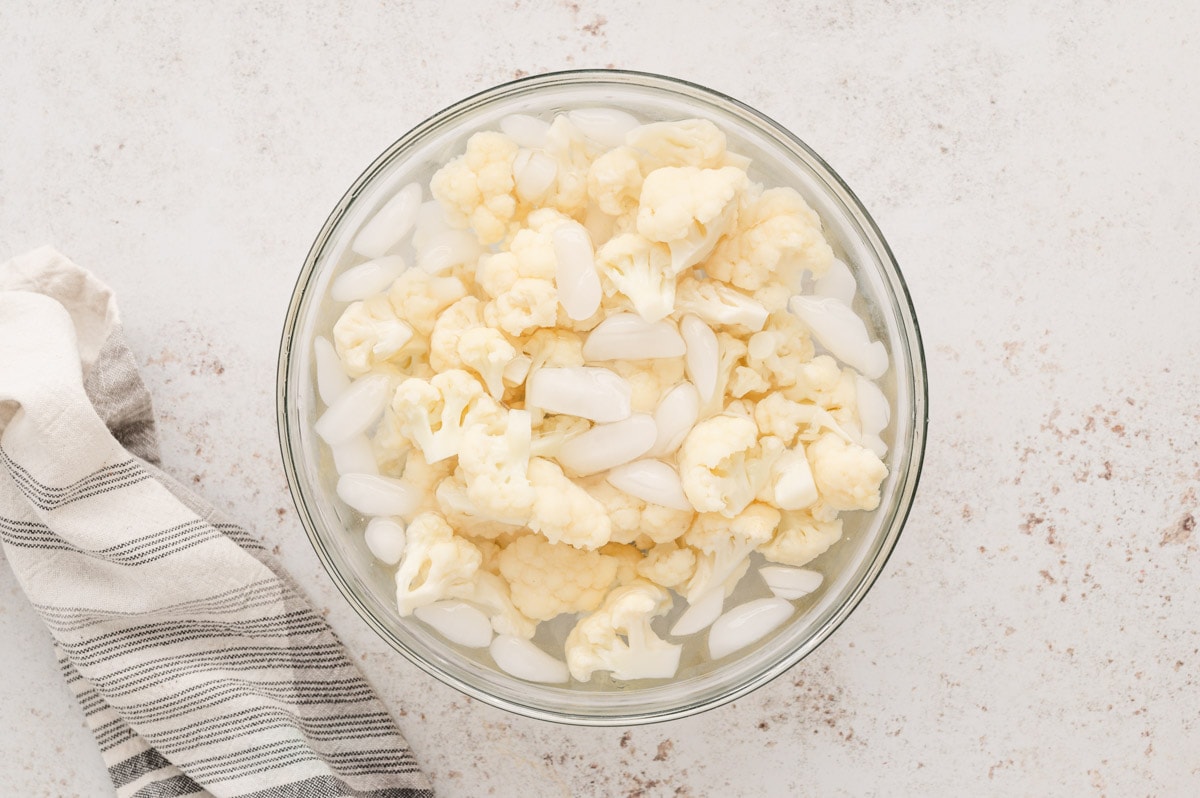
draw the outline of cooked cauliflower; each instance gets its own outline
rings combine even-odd
[[[602,554],[613,557],[618,563],[617,572],[615,577],[614,586],[628,584],[638,579],[638,567],[645,557],[635,545],[611,542],[597,550]]]
[[[687,274],[679,280],[676,289],[675,314],[680,316],[692,313],[713,327],[724,329],[739,335],[746,335],[763,329],[769,314],[768,309],[753,299],[719,282],[699,280]]]
[[[387,295],[396,316],[412,327],[420,337],[427,338],[431,333],[439,315],[445,309],[468,294],[467,289],[462,280],[454,276],[435,276],[415,267],[403,272],[393,283]]]
[[[592,162],[588,174],[588,193],[600,211],[614,217],[625,217],[636,216],[643,182],[643,175],[637,152],[629,147],[618,147],[602,155]]]
[[[494,631],[498,634],[511,635],[526,639],[532,638],[536,631],[537,621],[525,616],[516,606],[512,599],[508,583],[496,573],[485,570],[481,570],[476,573],[471,591],[463,593],[462,598],[478,605],[489,614]]]
[[[336,351],[347,373],[353,377],[361,376],[386,363],[397,361],[396,365],[403,367],[405,355],[415,354],[417,350],[407,348],[414,335],[414,330],[410,325],[397,317],[392,306],[384,296],[378,295],[349,305],[334,325],[333,336]]]
[[[475,539],[495,540],[507,535],[516,533],[524,528],[522,524],[513,524],[494,520],[472,502],[468,495],[465,475],[460,467],[451,476],[444,479],[437,486],[435,496],[440,512],[457,532]]]
[[[402,480],[412,487],[416,493],[422,497],[422,501],[418,508],[408,515],[404,520],[410,520],[416,515],[427,510],[438,509],[435,493],[437,485],[452,474],[454,470],[454,461],[448,459],[432,464],[428,463],[419,449],[413,448],[408,450],[401,475]]]
[[[600,247],[596,254],[596,264],[604,292],[609,298],[618,293],[627,299],[638,314],[648,321],[657,321],[670,315],[676,304],[676,281],[672,266],[670,249],[664,244],[653,242],[638,234],[626,233],[612,238]]]
[[[529,535],[516,539],[499,554],[500,573],[509,584],[513,603],[522,614],[534,620],[549,620],[560,614],[591,611],[599,605],[616,578],[618,567],[618,559],[593,551],[581,550],[569,545],[551,542],[538,535]]]
[[[542,458],[532,458],[527,473],[537,495],[528,526],[552,542],[561,542],[583,549],[598,548],[611,540],[611,523],[601,504],[571,479],[567,478],[557,464]]]
[[[579,681],[587,681],[595,670],[610,670],[616,679],[669,678],[677,671],[682,645],[665,643],[651,628],[651,619],[667,612],[672,604],[669,594],[662,587],[640,580],[613,590],[599,610],[580,620],[568,635],[566,643],[566,660],[572,676]]]
[[[710,277],[727,282],[743,290],[756,291],[772,280],[780,280],[789,286],[798,287],[800,272],[807,270],[818,278],[827,271],[833,259],[833,254],[821,231],[821,220],[794,188],[769,188],[743,206],[737,232],[721,241],[704,265],[705,271]]]
[[[671,541],[681,536],[689,527],[695,514],[692,510],[681,510],[647,502],[626,493],[611,485],[604,477],[600,476],[587,481],[586,488],[590,495],[601,503],[611,522],[611,541],[618,543],[634,543],[643,538],[653,544]]]
[[[770,475],[771,466],[784,449],[783,442],[772,435],[759,439],[757,427],[752,420],[739,415],[721,414],[698,423],[683,441],[678,454],[679,471],[683,489],[690,503],[701,513],[714,512],[729,518],[737,517],[754,498]]]
[[[804,378],[803,367],[814,358],[814,348],[807,327],[794,315],[786,311],[772,312],[763,329],[749,337],[747,344],[747,365],[754,370],[767,382],[777,387],[786,387],[795,385]]]
[[[731,520],[727,516],[711,513],[700,513],[682,540],[695,552],[695,569],[682,590],[689,603],[694,604],[703,596],[720,587],[729,595],[749,567],[749,554],[757,547],[768,543],[781,520],[781,513],[775,508],[756,502],[749,505]]]
[[[708,120],[691,119],[675,122],[660,122],[643,125],[631,131],[626,138],[626,144],[640,153],[646,174],[661,167],[687,167],[716,168],[726,165],[726,138],[723,132]]]
[[[491,254],[486,254],[480,258],[475,273],[478,285],[489,297],[496,298],[513,287],[519,278],[533,278],[553,281],[556,275],[557,263],[553,243],[553,232],[571,219],[551,208],[543,208],[530,213],[526,221],[527,226],[517,230],[506,250]]]
[[[502,421],[503,412],[499,405],[486,394],[481,384],[466,371],[456,369],[438,373],[429,380],[410,378],[400,383],[392,399],[391,408],[396,417],[399,432],[419,447],[429,463],[434,463],[459,453],[464,427],[476,423],[498,423]]]
[[[528,475],[531,439],[531,420],[528,412],[519,410],[505,411],[502,425],[472,424],[465,429],[458,459],[466,483],[467,497],[484,517],[504,523],[523,524],[528,520],[535,500],[535,492]]]
[[[657,544],[647,552],[646,557],[636,566],[639,575],[663,587],[670,588],[680,587],[693,577],[696,567],[696,551],[687,547],[681,547],[673,541]]]
[[[488,131],[473,134],[468,141],[465,154],[449,162],[434,175],[430,185],[433,196],[441,203],[450,223],[472,226],[481,244],[491,244],[504,240],[517,209],[517,201],[513,193],[515,186],[512,169],[519,147],[514,141],[501,133]]]
[[[426,512],[415,517],[406,529],[406,543],[404,556],[395,575],[398,609],[401,616],[407,616],[415,609],[445,598],[457,597],[468,590],[482,559],[478,550],[468,541],[456,535],[444,518],[433,512]]]
[[[747,183],[745,172],[737,168],[701,169],[694,167],[666,167],[651,172],[643,183],[637,220],[637,232],[650,241],[667,244],[671,254],[671,272],[676,275],[705,259],[713,250],[720,238],[733,228],[737,221],[738,200]]]
[[[599,149],[583,135],[565,115],[560,115],[554,120],[546,134],[543,151],[556,162],[557,169],[555,181],[544,201],[549,206],[578,220],[582,220],[587,206],[588,174],[592,160],[600,154]]]
[[[583,340],[579,335],[569,330],[555,329],[537,329],[521,345],[521,351],[531,359],[529,373],[543,367],[565,367],[582,366],[585,362],[582,352]]]
[[[658,358],[653,360],[637,361],[628,361],[620,360],[606,361],[604,365],[627,380],[632,388],[631,400],[633,412],[652,414],[663,396],[671,389],[684,380],[686,367],[684,358]]]
[[[497,328],[514,337],[520,337],[539,327],[543,328],[556,326],[558,315],[557,289],[552,281],[538,278],[518,278],[510,288],[485,305],[483,313],[485,323],[490,327]]]
[[[833,508],[841,510],[874,510],[880,502],[879,487],[889,471],[875,453],[855,443],[849,443],[836,434],[825,434],[807,446],[806,451],[820,495],[826,504]]]
[[[532,456],[544,458],[556,458],[563,444],[591,428],[592,424],[589,420],[574,416],[554,414],[547,414],[534,430],[531,451]]]
[[[783,512],[779,527],[771,539],[759,545],[757,550],[770,561],[797,567],[804,566],[829,549],[842,535],[842,522],[840,518],[829,520],[818,520],[809,511]]]
[[[761,433],[778,437],[788,446],[800,441],[811,441],[820,436],[825,430],[829,430],[848,440],[849,436],[840,426],[830,412],[818,405],[793,401],[778,393],[771,393],[754,406],[754,419]]]

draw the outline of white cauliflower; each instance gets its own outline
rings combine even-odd
[[[749,367],[743,366],[736,366],[727,387],[728,394],[739,399],[751,394],[763,394],[771,389],[770,383],[762,377],[760,373]]]
[[[553,244],[553,232],[571,219],[549,207],[530,212],[525,226],[517,231],[505,251],[481,256],[475,271],[475,278],[480,289],[492,299],[511,289],[519,278],[534,278],[554,281],[557,271],[557,261]]]
[[[433,464],[428,463],[420,449],[413,448],[408,450],[401,475],[402,480],[412,487],[415,493],[422,497],[422,501],[414,511],[404,518],[408,521],[421,512],[438,509],[435,491],[439,483],[452,475],[455,463],[449,458]]]
[[[770,561],[796,567],[804,566],[829,549],[842,535],[842,521],[836,517],[830,520],[819,520],[813,516],[811,510],[783,513],[780,525],[770,540],[759,545],[757,550]]]
[[[407,616],[415,609],[445,598],[455,597],[468,590],[481,561],[481,554],[470,542],[456,535],[445,519],[436,513],[426,512],[415,517],[406,529],[406,543],[404,556],[395,575],[398,609],[401,616]]]
[[[721,414],[700,422],[690,432],[679,449],[678,462],[681,482],[687,499],[698,511],[719,513],[729,519],[740,514],[754,498],[770,476],[771,467],[784,449],[783,442],[772,435],[759,439],[757,427],[752,420],[738,415]]]
[[[499,331],[483,325],[480,312],[481,306],[480,300],[473,296],[467,296],[447,308],[436,321],[430,337],[429,361],[433,369],[437,371],[459,368],[465,368],[477,373],[493,398],[500,400],[505,389],[503,376],[506,368],[518,355],[517,351]]]
[[[853,379],[848,379],[835,359],[828,355],[820,355],[813,358],[810,362],[802,364],[795,373],[796,379],[792,385],[783,385],[783,393],[786,398],[800,402],[808,402],[830,410],[856,404],[857,392]],[[855,373],[847,369],[850,375]]]
[[[392,306],[384,296],[376,295],[365,300],[352,303],[345,309],[333,328],[333,337],[336,351],[347,373],[353,377],[361,376],[384,364],[395,361],[395,365],[403,367],[417,350],[408,347],[414,336],[414,328],[397,317]]]
[[[614,586],[629,584],[638,579],[638,567],[644,558],[643,553],[634,545],[611,542],[597,550],[602,554],[613,557],[617,562],[617,571],[614,582]]]
[[[821,220],[795,189],[783,187],[768,189],[744,204],[740,214],[738,231],[720,242],[704,266],[707,275],[745,290],[755,291],[774,280],[797,288],[801,272],[807,270],[817,277],[825,274],[833,260],[833,254],[821,231]]]
[[[493,628],[497,634],[511,635],[526,639],[532,638],[536,631],[537,621],[527,617],[517,608],[512,599],[508,583],[497,574],[484,570],[480,570],[476,573],[471,591],[460,597],[480,606],[490,617]]]
[[[432,194],[441,204],[451,224],[471,225],[481,244],[491,244],[505,239],[517,210],[517,201],[514,195],[513,163],[519,148],[513,140],[498,132],[484,131],[472,135],[467,143],[465,154],[449,162],[433,176],[430,186]]]
[[[602,287],[606,296],[621,295],[631,303],[635,311],[646,320],[652,322],[662,319],[671,314],[676,301],[676,281],[672,266],[670,249],[664,244],[652,242],[637,234],[627,233],[610,238],[596,253],[596,267],[600,275]]]
[[[393,283],[388,292],[388,300],[394,309],[395,315],[413,328],[419,336],[428,338],[440,313],[468,293],[467,288],[461,280],[454,276],[435,276],[417,268],[410,268],[403,272]]]
[[[766,381],[778,387],[792,386],[802,379],[805,364],[813,359],[814,349],[807,327],[794,315],[786,311],[772,312],[763,329],[750,337],[747,342],[747,365],[758,373]]]
[[[676,288],[675,314],[680,317],[692,313],[713,327],[725,329],[740,335],[745,335],[763,330],[769,314],[767,308],[755,300],[721,283],[707,280],[698,280],[687,274],[679,280]]]
[[[601,212],[614,217],[630,217],[636,215],[643,182],[643,176],[637,152],[629,147],[618,147],[602,155],[592,162],[588,174],[588,194]]]
[[[510,410],[505,412],[502,427],[474,424],[465,429],[458,459],[466,484],[468,498],[484,517],[505,523],[522,524],[528,520],[535,498],[535,492],[528,475],[531,439],[531,420],[528,411]]]
[[[562,542],[578,548],[596,549],[611,540],[611,523],[601,504],[571,479],[567,478],[557,464],[541,458],[532,458],[527,473],[537,495],[528,526],[552,542]]]
[[[520,337],[537,328],[551,328],[556,326],[558,315],[557,291],[553,281],[537,278],[519,278],[513,283],[512,287],[485,305],[483,313],[484,320],[487,326],[499,329],[511,336]]]
[[[660,122],[643,125],[629,132],[626,137],[626,144],[638,152],[646,174],[658,168],[688,166],[706,168],[717,168],[727,164],[726,135],[709,120],[692,119],[673,122]]]
[[[459,454],[464,427],[479,423],[501,424],[503,412],[497,403],[486,394],[481,384],[466,371],[456,369],[438,373],[429,380],[410,378],[400,383],[392,399],[391,406],[400,433],[420,448],[429,464]]]
[[[697,559],[695,550],[685,546],[681,547],[673,541],[657,544],[647,552],[646,557],[636,566],[639,575],[663,587],[670,588],[679,587],[691,579],[695,572]]]
[[[825,434],[807,446],[806,451],[817,487],[824,502],[832,508],[842,510],[874,510],[880,502],[880,486],[889,471],[875,453],[855,443],[849,443],[836,434]]]
[[[677,509],[650,503],[626,493],[611,485],[604,477],[600,476],[587,481],[585,486],[590,495],[601,503],[611,522],[611,541],[618,543],[633,543],[644,537],[648,542],[656,544],[674,540],[686,532],[695,515],[694,511]]]
[[[447,521],[457,532],[478,540],[496,540],[505,535],[516,533],[523,529],[523,525],[507,523],[491,519],[469,499],[467,492],[466,478],[460,467],[451,476],[444,479],[438,484],[435,493],[438,508]]]
[[[568,367],[583,366],[585,362],[582,352],[583,340],[578,334],[568,330],[550,328],[535,330],[521,345],[521,352],[531,358],[529,373],[543,367]]]
[[[509,584],[511,599],[518,610],[527,617],[536,620],[549,620],[560,614],[590,611],[598,607],[617,576],[618,559],[593,551],[581,550],[569,545],[551,542],[537,535],[527,535],[514,540],[499,555],[500,573]]]
[[[632,388],[631,405],[633,412],[652,414],[665,394],[685,379],[686,364],[684,358],[659,358],[651,360],[637,361],[616,360],[604,362],[605,366],[627,380]]]
[[[732,230],[737,223],[738,199],[747,186],[746,172],[733,167],[717,169],[701,169],[694,167],[666,167],[651,172],[644,180],[637,219],[637,232],[650,241],[668,244],[671,254],[671,272],[676,275],[702,261],[711,253],[721,237]]]
[[[757,547],[768,543],[782,518],[779,510],[758,502],[749,505],[733,518],[713,513],[700,513],[682,539],[695,553],[695,568],[682,590],[689,603],[694,604],[711,591],[721,588],[729,595],[748,568],[750,553]]]
[[[579,681],[587,681],[595,670],[611,671],[616,679],[670,678],[677,672],[682,645],[666,643],[651,629],[651,619],[669,611],[672,602],[666,590],[649,582],[640,581],[614,589],[608,596],[600,609],[580,620],[568,635],[566,643],[566,660],[572,676]]]
[[[581,133],[565,115],[558,115],[547,132],[543,152],[555,160],[557,167],[556,178],[544,202],[564,214],[581,221],[584,217],[588,201],[588,175],[592,160],[600,154],[600,150]]]
[[[762,434],[776,436],[789,446],[800,441],[813,441],[828,429],[849,441],[849,435],[841,427],[831,413],[820,406],[806,402],[795,402],[778,393],[771,393],[754,406],[754,420]]]

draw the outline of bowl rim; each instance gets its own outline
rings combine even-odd
[[[910,515],[922,473],[928,437],[928,372],[920,327],[909,288],[893,252],[871,214],[838,173],[797,135],[764,113],[731,96],[692,81],[652,72],[617,69],[572,69],[525,76],[480,90],[431,114],[391,143],[364,169],[336,203],[310,247],[296,280],[282,328],[276,372],[276,422],[280,453],[289,490],[303,528],[325,572],[359,617],[398,653],[438,681],[484,703],[526,717],[568,725],[602,727],[638,725],[663,722],[699,714],[735,701],[779,677],[816,650],[848,619],[878,579],[891,556]],[[375,614],[362,603],[322,542],[305,499],[292,448],[287,387],[298,317],[318,260],[332,232],[353,202],[370,186],[377,173],[407,147],[448,118],[518,89],[559,82],[627,85],[631,82],[660,90],[679,93],[679,86],[737,108],[768,133],[799,149],[815,163],[863,228],[868,244],[883,263],[892,297],[898,306],[901,336],[910,347],[912,376],[912,442],[896,512],[880,546],[867,565],[863,576],[835,607],[833,613],[792,651],[711,699],[699,704],[682,701],[675,708],[620,715],[585,715],[530,706],[499,697],[442,670],[400,643]]]

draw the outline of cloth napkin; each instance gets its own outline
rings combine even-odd
[[[19,583],[54,637],[61,671],[82,706],[120,798],[165,798],[181,796],[414,798],[433,795],[403,736],[332,631],[254,538],[161,471],[151,401],[123,335],[111,289],[52,249],[44,248],[0,266],[0,545]]]

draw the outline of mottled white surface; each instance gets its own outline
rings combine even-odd
[[[1195,532],[1200,480],[1200,160],[1195,3],[937,3],[516,2],[502,3],[337,3],[151,7],[147,4],[8,2],[0,5],[0,260],[49,241],[113,285],[158,408],[166,467],[255,530],[308,589],[394,710],[441,796],[966,795],[1185,795],[1200,782],[1200,535]],[[924,331],[931,378],[931,438],[921,490],[908,527],[880,582],[840,632],[790,673],[742,701],[689,720],[629,730],[571,729],[521,719],[467,700],[390,653],[335,593],[297,524],[280,466],[274,427],[274,370],[278,332],[296,271],[328,211],[365,164],[415,122],[464,95],[522,74],[588,65],[663,71],[723,90],[778,118],[823,154],[873,212],[906,272]],[[5,567],[0,569],[0,794],[28,796],[107,795],[107,779],[78,709],[56,673],[49,638]]]

